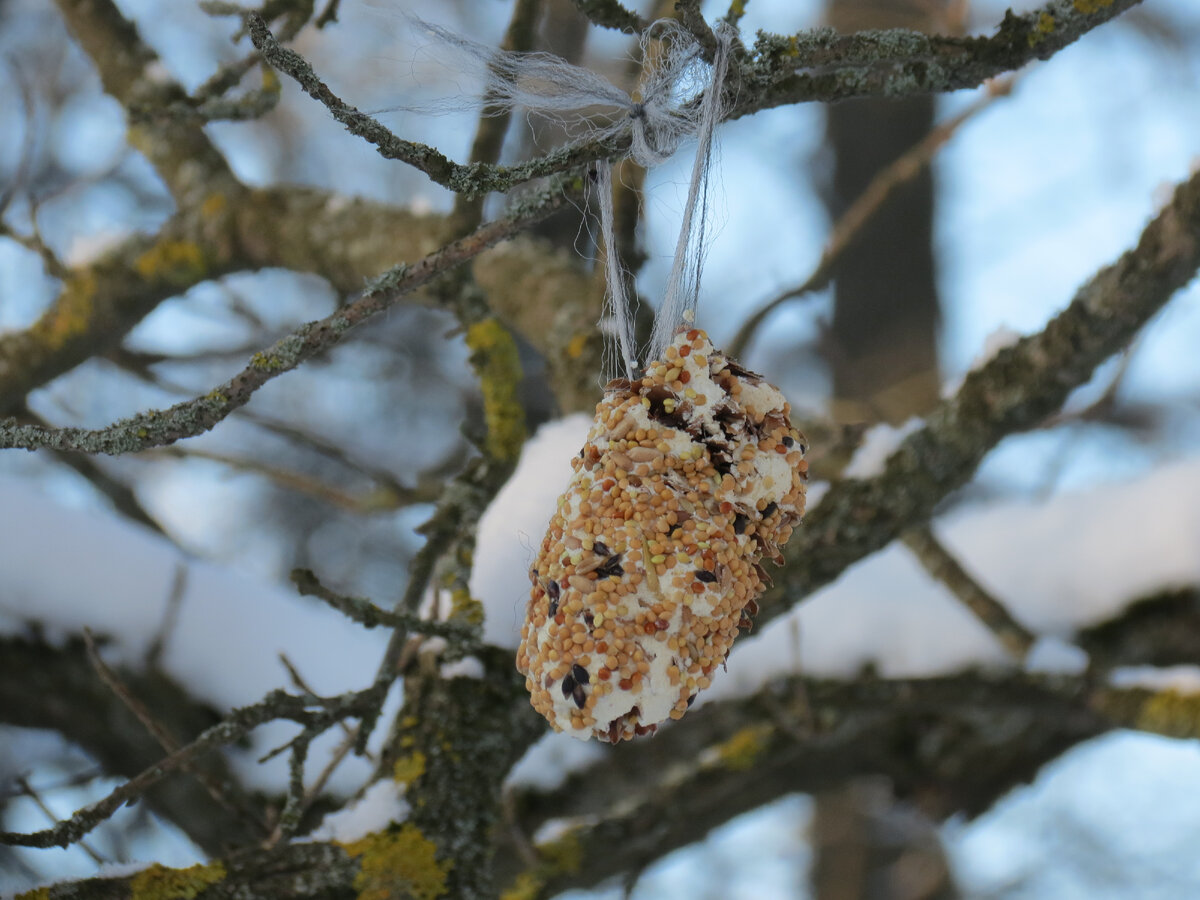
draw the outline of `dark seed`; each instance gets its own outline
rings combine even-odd
[[[554,617],[557,613],[559,606],[559,602],[558,598],[552,598],[549,603],[549,616]]]
[[[778,508],[778,504],[775,502],[770,502],[762,511],[762,516],[764,519],[772,515]]]
[[[688,697],[687,706],[690,708],[698,695],[694,694]]]
[[[562,692],[564,697],[570,697],[577,686],[575,680],[569,675],[562,681]]]
[[[789,448],[794,445],[794,440],[790,436],[786,436],[782,438],[782,442],[784,446]]]
[[[574,664],[571,673],[575,680],[581,684],[588,684],[590,680],[590,676],[587,670],[579,664]]]
[[[620,576],[624,573],[621,564],[621,554],[617,554],[609,558],[596,570],[598,578],[604,578],[612,576]]]
[[[573,690],[572,696],[578,708],[583,709],[586,703],[586,693],[582,685],[576,684]]]
[[[734,528],[735,534],[739,535],[743,534],[749,521],[746,515],[739,513],[735,515],[734,524]]]
[[[697,569],[695,572],[695,576],[697,580],[705,583],[713,583],[717,581],[717,576],[712,572],[702,569]]]
[[[594,625],[594,615],[590,611],[584,612],[585,623],[590,630]],[[586,677],[584,680],[586,683]]]
[[[602,541],[594,541],[593,548],[594,553],[600,556],[606,557],[611,555],[611,552],[607,546]]]
[[[547,592],[552,599],[557,600],[560,596],[560,586],[556,580],[552,580],[547,583],[546,588]]]

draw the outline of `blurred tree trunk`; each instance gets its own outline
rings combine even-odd
[[[939,384],[936,342],[939,314],[932,236],[934,201],[932,174],[928,169],[896,191],[892,198],[873,216],[841,258],[835,270],[834,314],[828,349],[833,378],[834,416],[840,422],[883,421],[898,422],[927,410],[938,400]],[[827,107],[827,140],[833,160],[833,174],[827,201],[832,218],[837,219],[877,173],[923,137],[933,124],[934,97],[919,96],[897,100],[866,100],[841,103]],[[896,27],[943,33],[954,30],[954,0],[830,0],[826,18],[841,33]]]
[[[834,314],[828,346],[833,388],[832,414],[838,422],[898,422],[931,409],[939,397],[937,334],[940,316],[933,244],[934,188],[931,170],[927,168],[897,191],[867,223],[841,257],[835,271]],[[819,900],[945,900],[958,896],[933,822],[915,809],[897,805],[887,784],[856,782],[818,796],[813,831],[812,893]],[[920,96],[898,100],[853,101],[828,106],[826,139],[834,164],[827,200],[830,214],[835,221],[880,171],[924,137],[934,122],[934,97]],[[949,0],[830,0],[826,19],[841,33],[899,27],[933,33],[951,31]]]

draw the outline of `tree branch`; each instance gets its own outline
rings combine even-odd
[[[57,649],[35,640],[7,638],[0,640],[0,721],[7,725],[54,730],[96,759],[106,772],[130,778],[162,759],[162,749],[125,706],[96,677],[87,659],[83,640],[73,639]],[[213,757],[201,764],[206,775],[223,786],[223,792],[242,809],[252,810],[249,819],[213,802],[204,789],[192,779],[175,779],[148,790],[144,796],[151,809],[179,827],[208,854],[220,854],[231,844],[252,843],[264,834],[253,822],[263,814],[257,802],[251,800],[221,759]],[[176,734],[196,734],[220,722],[217,711],[197,700],[162,673],[119,670],[120,679],[149,706],[156,718]]]
[[[205,432],[247,403],[253,394],[267,382],[337,344],[346,332],[399,301],[402,297],[554,211],[566,202],[564,192],[552,184],[547,192],[520,207],[507,218],[485,224],[470,235],[448,245],[412,265],[402,264],[380,278],[362,297],[320,321],[308,323],[251,359],[248,366],[228,381],[204,395],[161,411],[153,410],[100,429],[61,428],[54,429],[0,422],[0,448],[51,449],[118,455],[166,445]]]
[[[1018,16],[1009,10],[991,37],[944,37],[900,29],[869,31],[844,36],[828,28],[786,36],[762,33],[740,67],[743,89],[741,98],[729,117],[734,118],[777,106],[812,101],[832,102],[863,97],[899,97],[974,88],[1005,72],[1014,71],[1035,60],[1046,60],[1094,29],[1139,4],[1142,0],[1053,0]]]
[[[1137,245],[1094,276],[1077,293],[1071,304],[1038,334],[1023,339],[968,376],[958,393],[931,412],[924,427],[907,438],[889,459],[880,477],[836,482],[788,543],[785,568],[763,599],[756,624],[768,623],[838,576],[849,566],[888,544],[907,529],[927,522],[937,504],[969,480],[982,458],[1005,436],[1031,428],[1059,409],[1070,392],[1087,381],[1098,364],[1119,351],[1200,267],[1200,177],[1198,173],[1177,188],[1170,203],[1146,226]]]
[[[601,762],[574,774],[554,792],[527,792],[516,799],[521,830],[531,834],[551,819],[573,826],[549,845],[537,847],[542,861],[527,869],[516,853],[500,854],[503,882],[527,891],[520,896],[549,897],[568,889],[592,886],[623,872],[636,871],[673,850],[699,840],[718,825],[789,793],[825,791],[864,775],[885,775],[900,798],[913,798],[938,819],[960,811],[975,816],[1071,746],[1116,727],[1131,727],[1179,736],[1196,733],[1200,698],[1137,690],[1088,689],[1082,680],[1040,680],[1021,675],[958,674],[947,678],[889,681],[823,681],[795,676],[771,682],[751,697],[711,703],[647,741],[613,748]]]
[[[358,716],[376,700],[375,686],[366,690],[327,700],[311,697],[295,697],[277,689],[257,704],[235,710],[223,721],[207,729],[197,738],[117,787],[105,798],[83,809],[49,829],[32,833],[0,832],[0,844],[44,848],[56,846],[67,847],[110,817],[124,805],[139,798],[168,775],[207,753],[237,740],[264,723],[280,719],[290,719],[310,729],[324,723],[333,724],[347,717]]]
[[[112,0],[56,0],[59,10],[72,33],[96,66],[105,90],[130,111],[143,107],[161,108],[186,99],[186,94],[178,84],[155,73],[159,58],[140,38],[134,25],[124,18]],[[219,151],[212,145],[199,122],[167,119],[143,120],[130,126],[129,141],[151,161],[181,207],[200,200],[203,195],[236,185],[236,180]]]

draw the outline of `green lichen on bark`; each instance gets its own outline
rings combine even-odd
[[[457,898],[495,897],[492,869],[495,830],[499,823],[500,787],[511,766],[530,744],[545,732],[545,725],[528,704],[523,680],[516,672],[510,652],[487,647],[477,653],[484,670],[483,678],[440,678],[434,666],[406,681],[406,713],[389,741],[383,765],[392,769],[396,759],[412,758],[418,752],[424,757],[424,772],[407,787],[406,798],[411,808],[410,822],[438,846],[439,859],[452,863],[446,880],[449,894]]]
[[[767,725],[754,725],[739,730],[713,749],[720,764],[733,771],[747,771],[753,768],[759,758],[767,748],[774,729]]]
[[[492,458],[504,464],[514,464],[519,455],[525,439],[525,414],[517,394],[522,372],[516,344],[508,330],[495,317],[488,317],[472,324],[467,331],[466,342],[471,352],[470,360],[478,376],[482,392],[487,433],[485,447]]]
[[[200,864],[184,869],[172,869],[156,863],[134,875],[130,881],[130,900],[194,900],[209,887],[226,878],[226,868],[219,862],[206,865]]]
[[[453,862],[439,859],[436,845],[411,823],[405,823],[386,831],[370,835],[343,846],[348,855],[360,861],[360,867],[353,884],[359,900],[434,900],[447,894],[447,880]]]

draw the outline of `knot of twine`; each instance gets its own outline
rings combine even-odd
[[[679,327],[695,313],[706,247],[709,184],[713,160],[715,127],[728,111],[721,97],[737,29],[723,22],[714,29],[716,45],[711,64],[705,64],[701,43],[675,20],[659,20],[641,36],[643,57],[656,60],[645,71],[638,100],[596,73],[548,53],[497,50],[411,16],[410,21],[450,55],[455,69],[484,80],[488,107],[500,113],[520,107],[556,121],[575,136],[571,144],[619,139],[628,131],[629,147],[626,156],[648,169],[670,160],[683,141],[695,135],[698,144],[673,263],[647,351],[647,360],[658,359]],[[640,365],[634,335],[634,313],[615,244],[611,163],[604,159],[595,165],[601,239],[606,271],[606,315],[612,319],[625,374],[632,377]],[[651,53],[650,41],[661,41],[661,49]],[[603,109],[619,111],[604,116]]]

